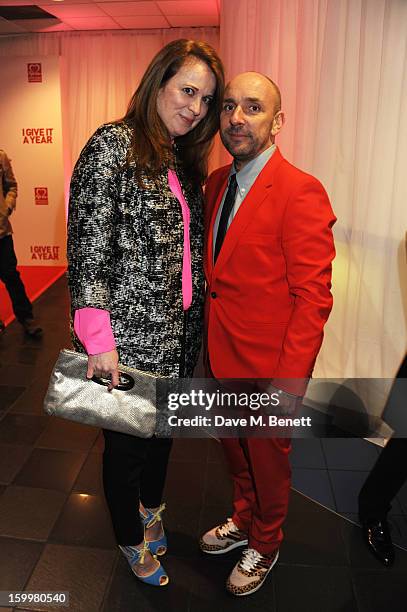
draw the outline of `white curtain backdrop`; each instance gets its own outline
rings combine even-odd
[[[124,115],[128,102],[148,64],[154,55],[167,43],[178,38],[204,40],[218,50],[219,44],[219,28],[178,28],[176,29],[124,31],[77,32],[38,34],[4,37],[0,37],[0,61],[5,61],[8,56],[58,55],[62,58],[61,78],[62,100],[62,114],[64,122],[64,145],[66,174],[68,181],[74,164],[83,146],[97,127],[108,121],[117,119]],[[212,167],[219,165],[216,150],[211,159]]]
[[[220,46],[228,77],[247,70],[257,70],[271,76],[281,87],[287,122],[277,141],[284,155],[295,164],[318,177],[326,187],[338,219],[335,230],[337,252],[333,277],[334,308],[326,328],[325,338],[314,376],[343,377],[393,377],[406,348],[407,288],[407,266],[404,244],[407,222],[407,0],[223,0],[221,7]]]

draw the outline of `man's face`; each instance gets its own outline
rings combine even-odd
[[[234,78],[228,85],[226,89],[220,122],[221,126],[221,138],[225,147],[234,158],[238,170],[260,154],[274,142],[274,137],[281,129],[283,122],[283,116],[277,107],[278,103],[277,95],[273,86],[265,77],[256,73],[244,73]]]

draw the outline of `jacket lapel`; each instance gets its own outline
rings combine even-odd
[[[244,199],[227,232],[220,252],[212,273],[216,274],[220,271],[231,255],[239,240],[249,224],[255,216],[257,211],[269,194],[272,188],[275,172],[280,165],[284,158],[282,156],[278,148],[277,148],[256,179],[249,192]],[[212,216],[210,228],[211,246],[213,241],[213,225],[215,218],[216,214]],[[219,197],[217,201],[216,211],[218,210],[220,202]],[[213,264],[212,250],[210,250],[212,266]]]

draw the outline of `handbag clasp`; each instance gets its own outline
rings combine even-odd
[[[129,374],[119,371],[119,385],[113,388],[120,391],[127,391],[133,388],[135,383],[134,379]],[[111,383],[111,380],[108,378],[98,377],[94,375],[90,380],[100,385],[108,387]]]

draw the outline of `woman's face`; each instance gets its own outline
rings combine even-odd
[[[191,56],[181,67],[176,74],[172,77],[160,88],[157,98],[157,112],[172,138],[186,134],[196,127],[201,120],[206,116],[216,88],[216,77],[206,63]]]

